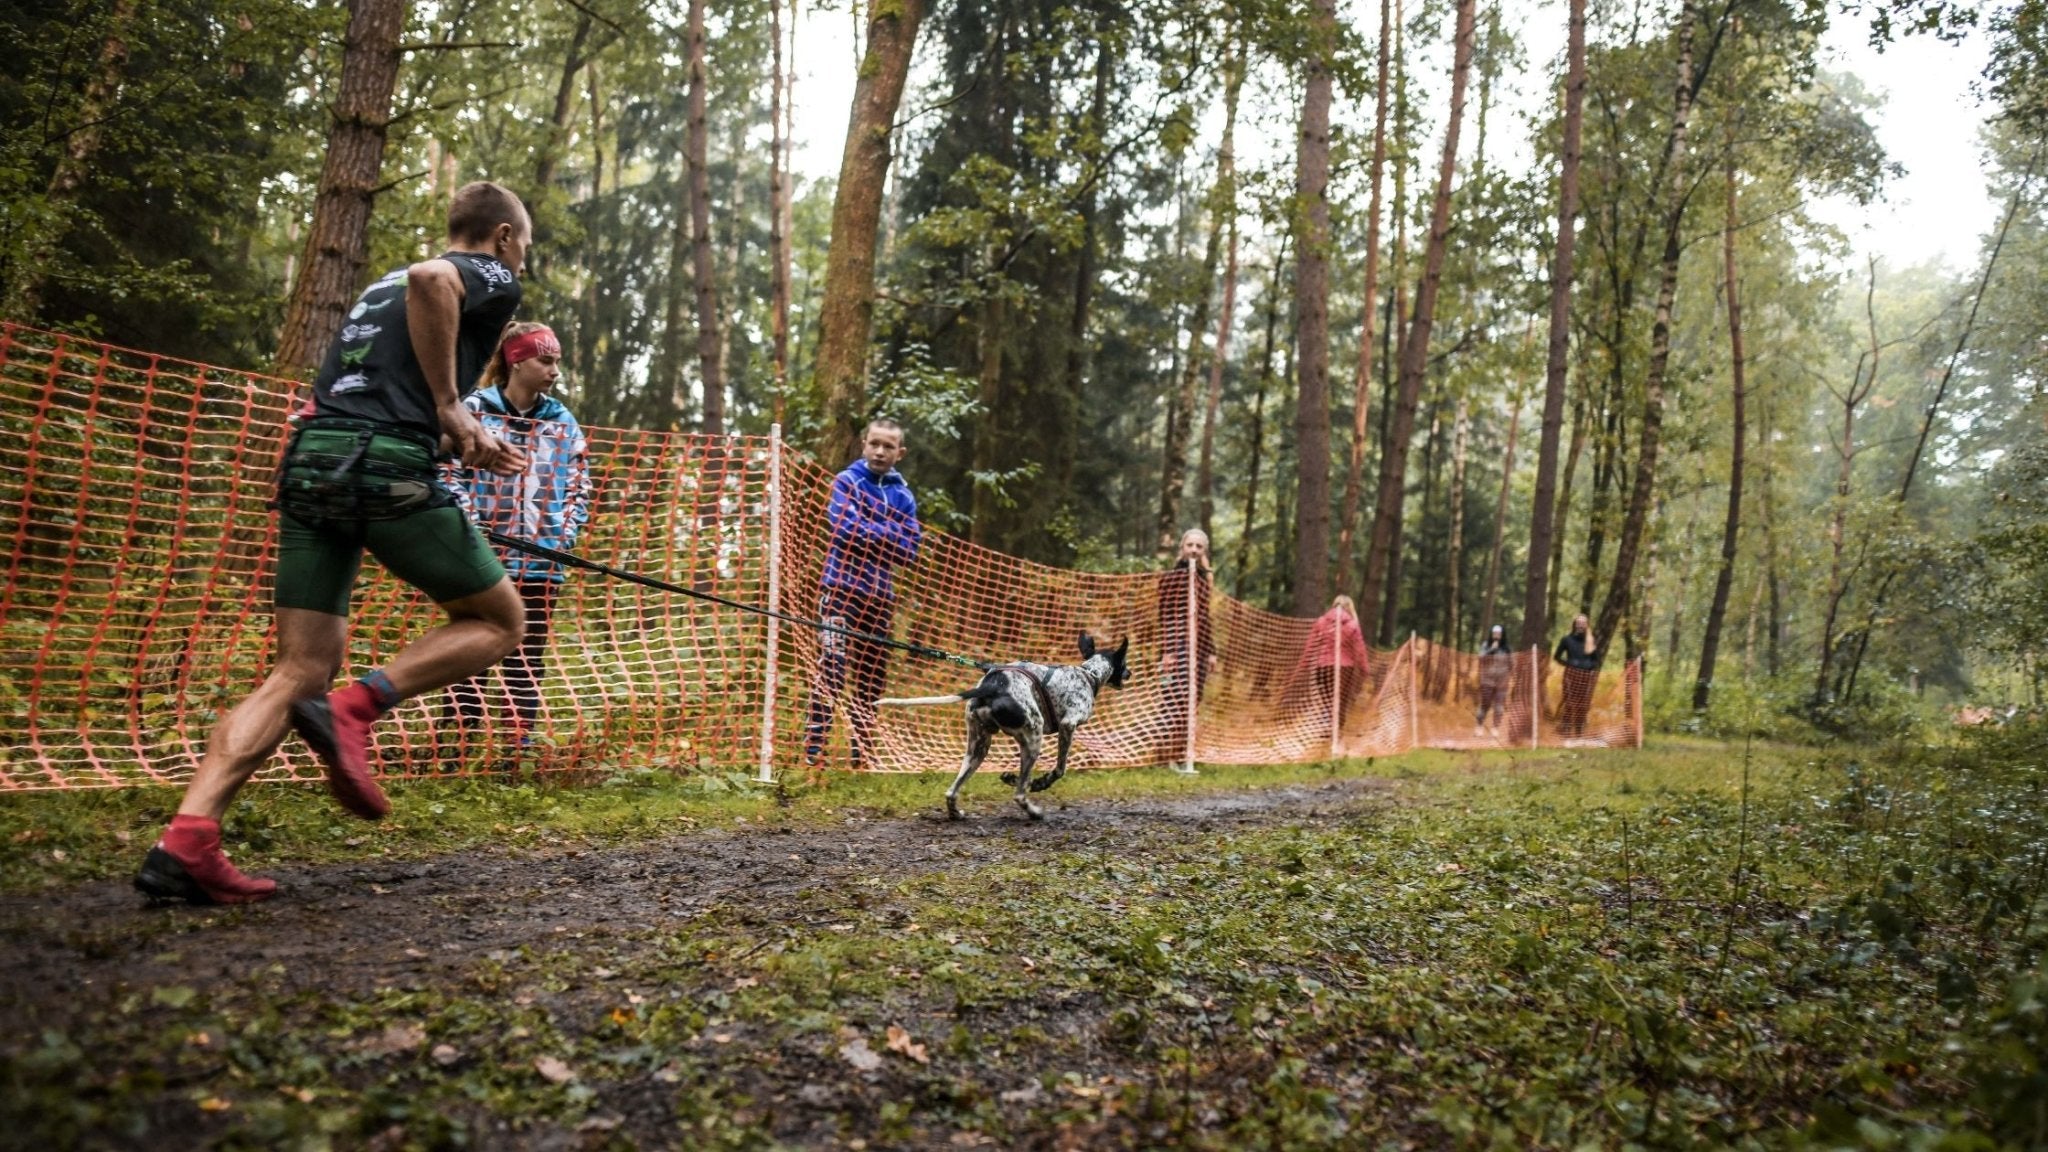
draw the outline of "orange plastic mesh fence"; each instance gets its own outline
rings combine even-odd
[[[1107,646],[1129,638],[1131,683],[1105,691],[1074,745],[1074,767],[1303,761],[1435,747],[1628,746],[1640,739],[1637,665],[1593,677],[1562,671],[1537,652],[1515,654],[1504,678],[1471,655],[1419,640],[1355,661],[1312,641],[1313,622],[1274,615],[1220,595],[1182,569],[1154,575],[1102,575],[1047,568],[929,530],[894,569],[893,619],[874,619],[877,603],[821,587],[835,531],[827,508],[835,473],[767,438],[589,429],[590,517],[573,548],[587,558],[746,603],[884,629],[897,638],[987,661],[1075,662],[1081,632]],[[5,584],[0,584],[0,790],[107,787],[188,779],[214,719],[262,679],[273,645],[269,578],[277,538],[268,503],[295,387],[287,381],[127,351],[72,337],[0,325],[0,531],[6,534]],[[545,642],[465,689],[411,699],[375,730],[380,772],[399,776],[638,765],[682,771],[773,771],[817,764],[889,771],[954,771],[965,746],[959,707],[872,706],[870,699],[954,693],[979,678],[974,669],[845,641],[815,629],[575,571],[553,597]],[[434,605],[370,561],[357,586],[345,674],[376,666],[441,617]],[[261,778],[318,780],[319,766],[291,739]],[[901,519],[856,498],[855,513],[901,538]],[[990,771],[1016,764],[1006,739],[990,755]],[[1501,705],[1475,721],[1481,692]]]

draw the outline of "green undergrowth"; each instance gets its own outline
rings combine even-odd
[[[1678,740],[1640,752],[1441,753],[1325,768],[1098,774],[1061,785],[1069,804],[1374,774],[1394,781],[1389,797],[1335,814],[1227,828],[1195,822],[1125,848],[1080,847],[1027,861],[858,877],[773,907],[728,903],[662,926],[577,934],[463,959],[458,978],[349,996],[283,992],[278,970],[212,989],[136,988],[99,1018],[99,1035],[46,1035],[19,1052],[7,1112],[38,1116],[25,1130],[60,1144],[81,1133],[146,1132],[164,1113],[133,1103],[172,1082],[183,1107],[236,1116],[231,1145],[325,1147],[396,1129],[406,1146],[455,1147],[478,1141],[480,1115],[581,1133],[585,1146],[633,1145],[632,1100],[658,1096],[667,1126],[653,1144],[769,1148],[793,1112],[828,1116],[801,1142],[851,1147],[1531,1148],[1535,1147],[1989,1149],[2048,1146],[2048,981],[2036,968],[2048,930],[2048,734],[2036,728],[1980,733],[1963,746],[1866,748],[1847,754]],[[251,856],[352,858],[506,841],[602,843],[719,824],[815,824],[932,810],[938,779],[859,778],[812,792],[703,791],[638,777],[569,788],[485,782],[402,786],[393,825],[350,847],[364,826],[334,823],[305,789],[260,789],[240,821]],[[1,807],[13,860],[53,849],[13,844],[18,830],[54,829],[73,854],[35,879],[124,872],[134,853],[91,829],[114,819],[139,835],[157,816],[112,795],[11,800]],[[1000,802],[993,781],[973,795],[982,818]]]

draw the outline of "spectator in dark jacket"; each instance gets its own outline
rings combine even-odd
[[[1568,737],[1583,734],[1603,654],[1585,614],[1575,616],[1571,632],[1559,640],[1552,657],[1563,665],[1563,690],[1558,715],[1559,733]]]
[[[1208,535],[1197,528],[1184,533],[1175,565],[1160,576],[1157,587],[1157,609],[1162,656],[1163,725],[1160,746],[1162,758],[1179,763],[1188,759],[1189,690],[1188,665],[1194,664],[1194,697],[1199,699],[1219,662],[1212,632],[1210,610],[1211,573]],[[1193,631],[1190,635],[1190,598],[1193,602]]]
[[[820,618],[830,625],[878,636],[890,635],[895,604],[893,569],[915,562],[922,537],[915,498],[896,466],[905,452],[902,426],[891,419],[876,419],[865,428],[862,457],[845,468],[832,483],[827,510],[830,538],[821,581]],[[821,635],[822,657],[815,677],[807,724],[806,760],[814,769],[819,765],[833,719],[835,698],[844,693],[851,734],[851,759],[857,769],[871,741],[875,701],[881,697],[886,676],[889,648],[829,630]]]

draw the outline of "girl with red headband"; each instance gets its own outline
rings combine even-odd
[[[587,443],[572,413],[552,392],[561,380],[561,345],[549,326],[528,322],[509,326],[486,367],[478,390],[463,402],[494,435],[525,452],[530,462],[524,472],[508,476],[474,469],[452,469],[445,482],[480,526],[557,549],[572,550],[589,518],[590,479]],[[526,606],[524,642],[499,667],[502,690],[494,689],[483,674],[452,687],[449,714],[466,731],[480,727],[493,712],[508,719],[517,744],[529,746],[543,712],[540,688],[552,613],[566,575],[558,563],[506,549],[500,556]]]

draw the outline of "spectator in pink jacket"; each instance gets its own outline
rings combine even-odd
[[[1315,687],[1314,699],[1327,708],[1335,682],[1341,711],[1347,713],[1369,677],[1369,653],[1350,596],[1338,595],[1329,609],[1315,621],[1297,667],[1297,677],[1302,669],[1312,670]],[[1336,673],[1340,667],[1342,671],[1341,680]]]

